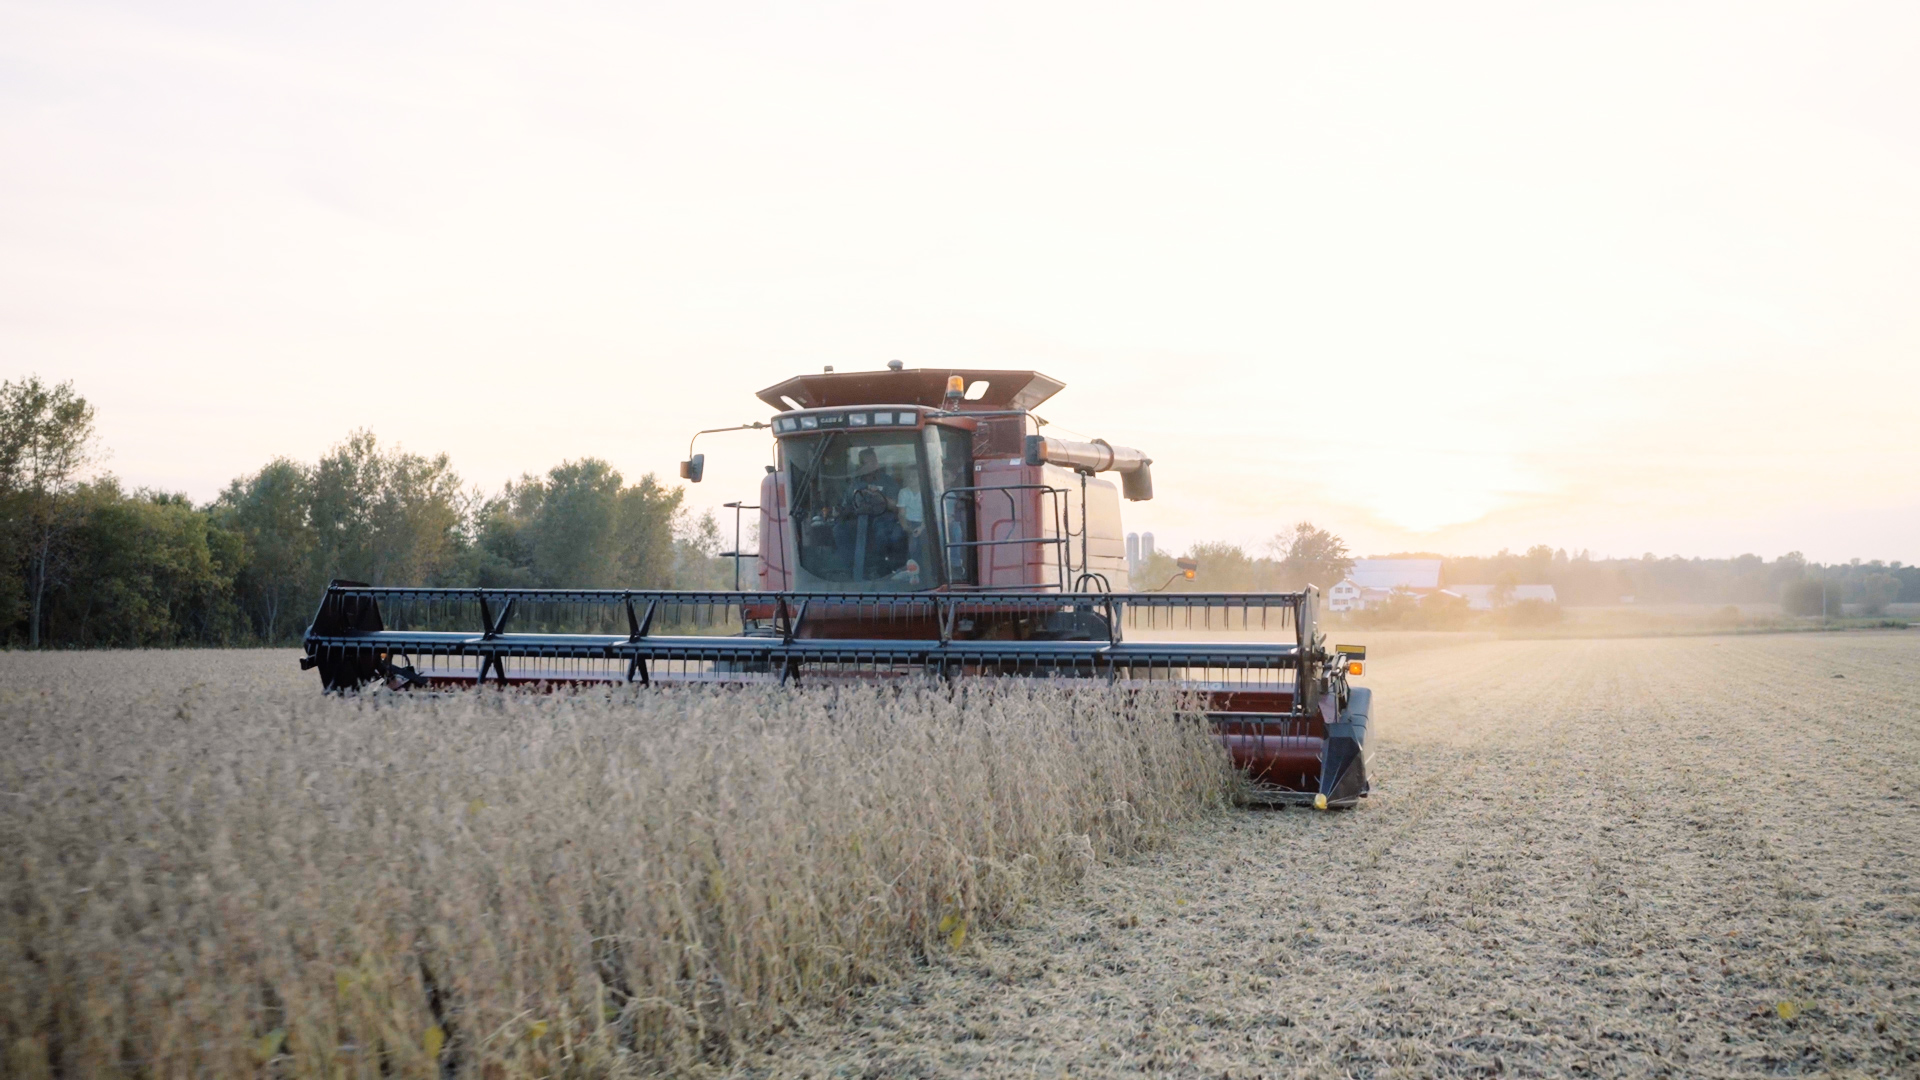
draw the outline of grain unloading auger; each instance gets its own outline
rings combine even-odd
[[[1327,645],[1317,626],[1318,591],[1246,594],[1131,591],[1120,523],[1120,498],[1151,499],[1150,459],[1130,448],[1042,437],[1031,410],[1063,385],[1032,371],[905,370],[894,364],[888,371],[799,376],[760,393],[779,412],[769,425],[777,445],[756,505],[760,531],[756,589],[727,591],[384,588],[339,580],[329,587],[306,637],[304,667],[317,669],[327,690],[349,690],[380,681],[395,689],[610,683],[735,685],[904,678],[1040,677],[1135,686],[1170,683],[1198,697],[1218,737],[1261,798],[1343,808],[1366,794],[1369,690],[1348,685],[1364,651]],[[1156,640],[1170,630],[1277,634],[1283,640]],[[697,454],[681,466],[684,479],[700,481],[705,459]]]

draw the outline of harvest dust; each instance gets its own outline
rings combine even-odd
[[[1915,1075],[1920,1072],[1920,902],[1914,857],[1920,841],[1920,633],[1885,633],[1591,641],[1408,641],[1375,634],[1376,792],[1353,813],[1244,811],[1188,828],[1156,854],[1093,869],[1077,897],[1038,909],[1016,928],[979,936],[905,979],[858,992],[834,1011],[803,1016],[772,1048],[735,1064],[736,1076],[1648,1076]]]

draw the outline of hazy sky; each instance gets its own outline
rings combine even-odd
[[[1139,447],[1155,458],[1156,501],[1127,507],[1127,524],[1174,548],[1205,537],[1255,543],[1306,516],[1369,552],[1418,548],[1470,554],[1542,542],[1605,553],[1920,558],[1920,4],[780,4],[0,3],[0,375],[72,379],[95,404],[115,473],[202,499],[276,454],[311,460],[359,426],[415,451],[448,451],[467,480],[487,486],[585,454],[670,477],[693,429],[766,418],[752,391],[808,369],[957,364],[1038,368],[1069,384],[1042,412],[1060,428]],[[753,495],[767,448],[757,435],[709,436],[701,506]]]

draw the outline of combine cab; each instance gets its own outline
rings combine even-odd
[[[317,669],[327,690],[351,690],[379,681],[393,688],[634,683],[649,685],[1011,676],[1091,680],[1128,685],[1172,683],[1199,696],[1216,733],[1261,798],[1343,808],[1368,793],[1366,743],[1370,691],[1347,685],[1364,651],[1326,645],[1316,626],[1318,592],[1250,594],[1138,591],[1128,577],[1119,502],[1151,499],[1150,460],[1134,449],[1045,437],[1031,411],[1063,385],[1032,371],[904,370],[896,364],[886,371],[801,376],[759,393],[778,412],[769,425],[777,447],[757,504],[760,542],[756,588],[726,592],[395,588],[338,580],[330,586],[306,635],[303,668]],[[1282,641],[1161,640],[1169,631],[1270,631]],[[680,475],[699,483],[705,456],[691,454]]]

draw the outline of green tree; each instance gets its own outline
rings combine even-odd
[[[637,483],[627,486],[621,492],[617,556],[622,587],[641,588],[675,587],[676,550],[674,537],[685,529],[684,489],[662,486],[653,474],[647,473]]]
[[[1841,591],[1817,578],[1807,577],[1789,583],[1782,589],[1781,602],[1784,611],[1790,615],[1836,617],[1841,614]]]
[[[473,528],[476,546],[467,571],[482,585],[566,588],[662,588],[684,583],[677,580],[676,530],[682,526],[682,491],[663,487],[651,473],[631,485],[605,461],[589,458],[557,465],[544,477],[525,475],[479,506]]]
[[[313,491],[312,474],[305,465],[279,457],[252,475],[234,480],[212,505],[212,514],[219,527],[242,539],[246,556],[233,584],[238,600],[257,636],[265,642],[279,642],[298,628],[300,610],[315,602],[313,561],[318,541],[310,513]]]
[[[8,565],[24,576],[27,599],[28,643],[36,649],[41,644],[47,598],[67,568],[68,541],[79,520],[73,498],[84,470],[91,461],[94,432],[94,410],[67,382],[49,387],[34,375],[21,381],[0,383],[0,504],[5,510]]]
[[[520,481],[509,481],[498,496],[478,500],[469,527],[473,542],[466,554],[457,577],[460,583],[492,588],[527,588],[535,585],[531,544],[526,527],[528,521],[537,511],[544,494],[544,485],[535,477],[523,476]]]
[[[63,587],[48,596],[48,640],[72,645],[133,647],[230,643],[241,630],[244,622],[233,600],[233,578],[245,550],[244,539],[215,525],[210,514],[194,507],[185,496],[142,491],[126,494],[111,476],[78,487],[71,500],[76,520],[69,553],[75,570]]]
[[[1419,602],[1413,625],[1425,629],[1450,630],[1463,628],[1472,617],[1466,597],[1442,591],[1428,595]]]
[[[359,430],[321,459],[312,474],[309,519],[314,525],[313,594],[329,579],[339,577],[379,584],[433,584],[456,565],[465,541],[466,505],[459,480],[445,454],[430,458],[395,450],[382,452],[373,433]]]
[[[733,559],[719,557],[722,551],[731,549],[731,536],[723,538],[715,515],[709,510],[682,527],[674,539],[673,585],[678,588],[723,590],[733,588],[735,577]],[[743,588],[752,586],[753,560],[742,560],[739,580]],[[743,550],[752,550],[751,538],[742,536]]]
[[[526,527],[536,582],[545,588],[611,588],[624,577],[615,557],[621,530],[622,476],[604,460],[590,458],[565,462],[550,470],[544,483],[528,484],[528,492],[539,491],[539,506]]]
[[[1517,572],[1520,584],[1540,584],[1549,583],[1553,577],[1555,561],[1553,548],[1546,545],[1534,545],[1521,558]]]
[[[1208,541],[1191,545],[1185,557],[1198,563],[1199,568],[1194,581],[1188,582],[1182,577],[1175,577],[1170,591],[1240,592],[1261,590],[1264,580],[1271,576],[1271,562],[1262,567],[1263,561],[1249,556],[1239,545],[1218,541]],[[1164,578],[1150,583],[1157,586]]]
[[[1302,521],[1291,530],[1275,536],[1269,545],[1270,551],[1278,558],[1280,588],[1296,590],[1311,584],[1325,591],[1343,579],[1354,563],[1343,540],[1329,531],[1316,527],[1311,522]]]
[[[1876,615],[1884,612],[1887,604],[1894,602],[1900,591],[1900,580],[1890,573],[1873,573],[1865,576],[1861,583],[1861,601],[1863,614]]]

